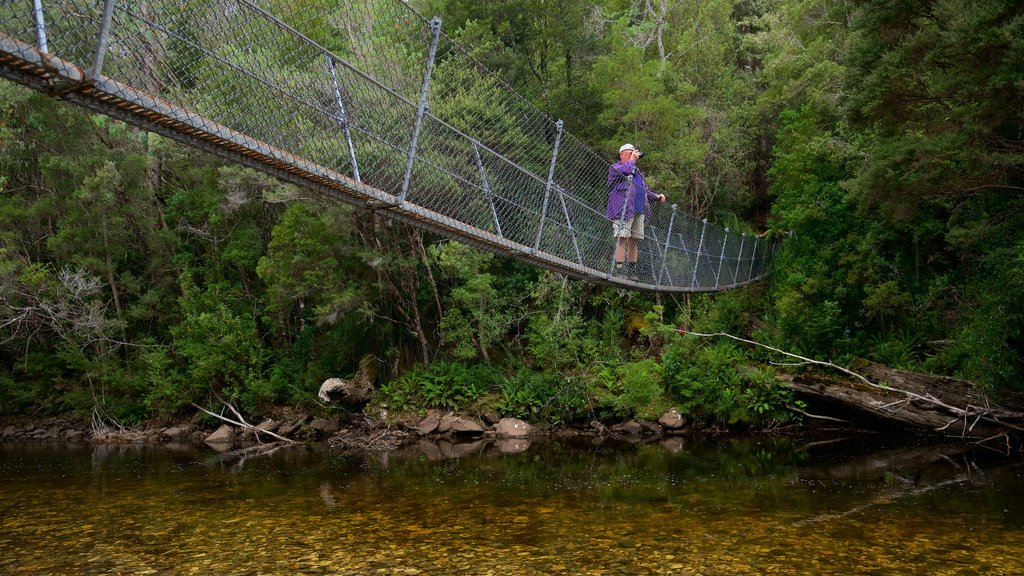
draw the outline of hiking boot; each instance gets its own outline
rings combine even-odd
[[[626,265],[626,277],[630,280],[638,282],[640,281],[639,267],[636,262],[631,262]]]

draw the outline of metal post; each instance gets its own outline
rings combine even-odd
[[[35,19],[38,49],[43,52],[48,52],[48,49],[42,0],[34,0],[33,14]]]
[[[553,183],[554,174],[561,137],[563,129],[563,121],[559,119],[556,123],[556,135],[549,169],[549,173],[544,196],[538,229],[533,248],[534,253],[538,251],[543,231],[550,194]]]
[[[615,257],[615,253],[618,248],[619,243],[621,239],[620,235],[624,226],[625,216],[629,200],[633,193],[633,174],[628,174],[627,179],[628,184],[626,196],[623,200],[623,203],[619,219],[618,233],[614,237],[615,242],[612,253],[611,262],[608,275],[611,276],[615,269],[616,260]],[[628,258],[628,253],[623,256]]]
[[[105,0],[97,45],[93,61],[93,65],[88,71],[84,77],[88,80],[94,80],[98,78],[101,73],[108,44],[110,28],[111,28],[113,11],[116,0]]]
[[[745,244],[745,239],[746,235],[744,232],[741,237],[741,244],[738,256],[737,257],[737,262],[736,267],[734,273],[734,284],[739,284],[739,270],[742,260],[743,251]]]
[[[724,261],[724,257],[728,241],[729,235],[729,228],[726,228],[719,260],[719,264],[718,269],[716,273],[716,280],[715,289],[717,290],[720,285],[720,276],[722,268]]]
[[[750,265],[748,270],[748,274],[747,281],[752,281],[753,277],[753,270],[754,264],[756,257],[757,246],[759,239],[756,235],[755,238],[755,243],[752,252]]]
[[[662,264],[656,280],[656,286],[660,287],[662,276],[667,273],[667,253],[669,248],[671,235],[677,210],[677,205],[673,204],[671,207],[672,211],[666,237],[666,243],[661,256]]]
[[[575,232],[570,217],[561,187],[557,187],[556,190],[561,203],[566,221],[570,234],[577,257],[579,264],[584,265],[582,254],[580,250]]]
[[[410,147],[408,155],[406,169],[398,202],[404,202],[407,196],[416,151],[417,143],[424,115],[428,109],[427,98],[428,90],[441,30],[441,18],[436,16],[430,22],[430,27],[433,34],[428,53],[427,64],[418,104]]]
[[[493,199],[493,195],[489,187],[489,184],[479,151],[477,143],[473,140],[472,145],[477,166],[480,173],[483,190],[490,207],[495,226],[496,231],[499,237],[504,237],[494,203]]]
[[[773,248],[775,243],[775,239],[766,242],[762,251],[762,255],[758,262],[759,277],[763,277],[765,273],[765,266],[768,256],[770,246]]]
[[[356,181],[361,182],[358,164],[354,152],[354,148],[349,125],[348,119],[335,69],[333,56],[327,55],[326,59],[329,69],[332,87],[334,92],[339,112],[336,118],[343,131],[347,144],[349,154],[349,158],[353,168],[353,174]]]
[[[696,281],[699,268],[699,262],[700,254],[703,248],[707,222],[706,217],[702,222],[702,227],[697,250],[695,259],[694,260],[694,268],[691,283],[691,288],[696,288]]]

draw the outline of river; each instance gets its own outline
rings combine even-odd
[[[618,574],[1024,574],[1024,469],[1019,456],[1004,456],[995,450],[957,445],[895,444],[880,434],[824,441],[793,437],[690,440],[675,439],[647,445],[538,442],[501,449],[489,442],[457,446],[426,444],[388,453],[345,453],[326,447],[290,447],[259,458],[228,458],[201,446],[128,446],[0,445],[0,574],[264,575],[461,574],[483,575]]]

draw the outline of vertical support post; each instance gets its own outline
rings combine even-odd
[[[102,69],[108,44],[110,28],[111,28],[113,11],[116,0],[105,0],[101,24],[95,53],[92,66],[87,72],[85,76],[86,80],[94,80],[100,76]]]
[[[476,162],[478,168],[485,197],[488,201],[494,222],[496,231],[499,237],[504,238],[500,223],[493,200],[493,195],[489,187],[489,184],[476,141],[472,141],[472,145]]]
[[[702,222],[702,227],[697,250],[695,259],[694,260],[694,266],[691,284],[691,288],[696,288],[697,284],[696,283],[699,267],[699,261],[702,249],[703,249],[705,235],[707,223],[706,217]]]
[[[554,173],[564,124],[562,120],[556,121],[556,135],[550,164],[548,177],[542,207],[538,229],[533,248],[534,253],[538,251],[543,231],[550,194],[553,183]]]
[[[778,238],[774,238],[770,243],[766,242],[762,257],[759,263],[759,268],[760,270],[759,275],[763,277],[766,273],[768,259],[773,255],[778,242]],[[769,253],[769,247],[771,250],[771,256]]]
[[[671,210],[672,210],[666,236],[666,243],[661,255],[661,266],[656,281],[656,287],[660,287],[661,281],[664,274],[667,273],[667,260],[666,258],[670,243],[671,235],[677,211],[677,205],[672,203]]]
[[[621,232],[624,226],[625,216],[628,203],[633,194],[633,174],[627,175],[627,189],[626,196],[623,200],[623,203],[618,222],[618,233],[614,235],[614,243],[609,271],[608,275],[611,276],[615,269],[616,260],[615,256],[619,245]]]
[[[48,52],[48,49],[42,0],[34,0],[33,11],[36,28],[37,43],[38,47],[41,52]]]
[[[333,56],[327,54],[326,59],[330,74],[331,82],[339,112],[336,119],[343,131],[346,141],[349,154],[349,159],[352,165],[354,177],[356,181],[361,182],[361,179],[356,158],[347,115],[339,83],[337,79]]]
[[[398,202],[404,202],[407,196],[415,157],[418,139],[424,116],[428,109],[427,96],[441,30],[442,19],[436,16],[430,22],[430,28],[433,34],[429,48],[426,69],[421,89],[407,161],[406,169]]]
[[[753,270],[756,257],[757,246],[759,241],[759,237],[755,236],[755,241],[751,256],[750,267],[749,265],[747,281],[753,281]]]
[[[742,261],[743,251],[744,250],[746,234],[744,232],[741,237],[741,244],[737,259],[736,267],[734,271],[734,275],[733,284],[739,284],[739,269]]]
[[[722,249],[720,254],[719,263],[718,269],[716,275],[716,280],[715,289],[717,290],[720,286],[720,276],[722,268],[724,261],[724,257],[729,237],[729,228],[725,228],[725,235],[722,244]]]
[[[584,264],[582,255],[575,232],[574,227],[573,227],[561,187],[556,188],[557,193],[562,205],[563,211],[578,261],[582,266]]]

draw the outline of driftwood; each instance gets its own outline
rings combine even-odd
[[[218,398],[222,403],[226,407],[237,417],[237,420],[231,419],[219,414],[213,412],[193,403],[194,407],[207,414],[228,423],[254,432],[257,441],[261,440],[258,435],[263,434],[276,438],[280,441],[287,443],[293,443],[294,441],[290,439],[272,432],[265,430],[246,422],[238,410],[231,404],[218,395]]]
[[[850,377],[850,380],[839,380],[810,373],[781,375],[790,388],[806,396],[840,404],[849,410],[864,413],[889,422],[928,432],[973,439],[989,439],[1002,436],[1011,430],[1024,432],[1024,411],[1013,410],[996,403],[970,382],[949,377],[926,375],[889,368],[882,365],[868,363],[858,372],[829,362],[817,360],[795,354],[754,341],[723,333],[706,334],[686,332],[697,337],[724,337],[762,348],[799,361],[786,366],[819,366],[838,371]],[[1012,396],[1012,402],[1015,406],[1020,399]]]

